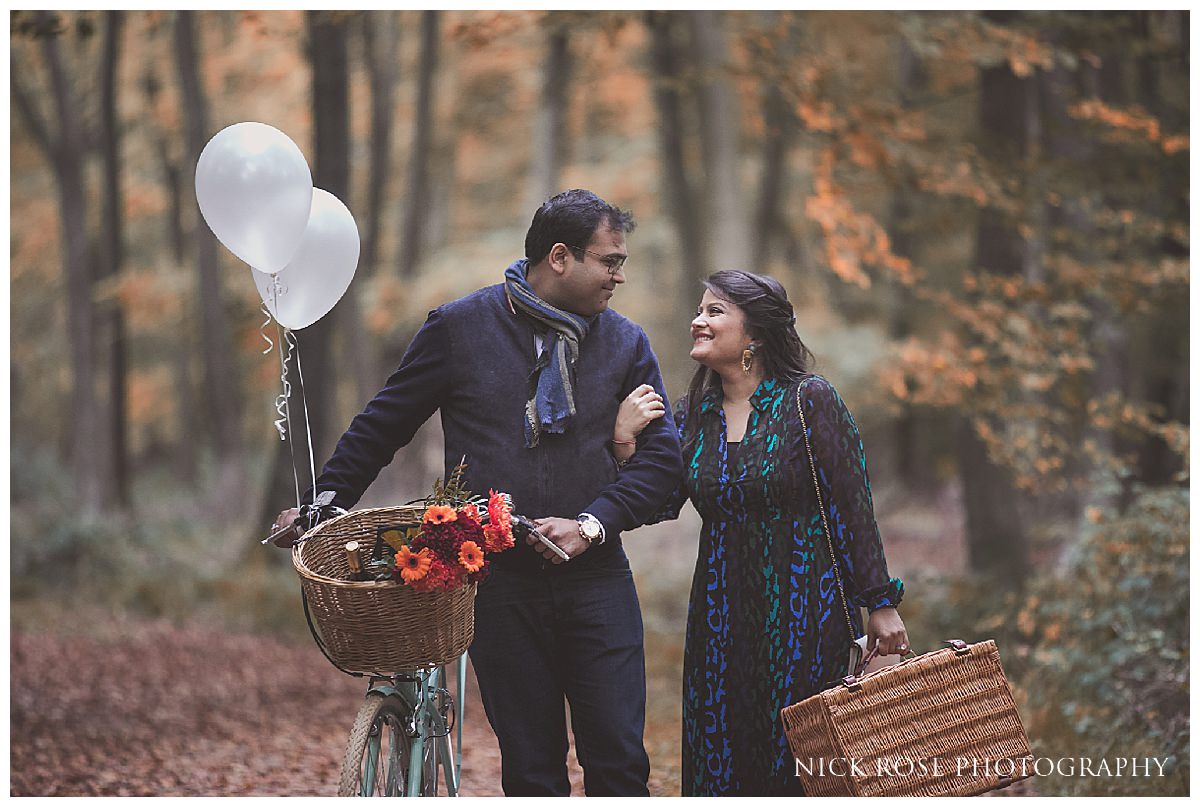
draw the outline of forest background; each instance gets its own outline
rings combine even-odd
[[[261,305],[247,268],[216,242],[198,214],[192,182],[198,151],[223,126],[252,119],[286,131],[307,155],[316,185],[345,200],[358,222],[363,248],[354,284],[329,316],[298,334],[317,468],[344,427],[387,377],[430,308],[501,278],[541,200],[563,188],[586,187],[637,215],[627,279],[613,306],[648,330],[672,397],[682,394],[692,371],[686,330],[707,273],[741,267],[780,278],[797,306],[798,330],[857,417],[869,457],[875,501],[892,572],[907,580],[903,611],[916,649],[935,649],[944,638],[996,639],[1038,757],[1170,757],[1163,778],[1037,777],[1040,793],[1187,793],[1189,770],[1189,16],[1186,11],[934,13],[393,11],[389,12],[14,12],[10,13],[11,587],[13,646],[45,632],[96,633],[99,621],[216,625],[216,632],[308,642],[288,559],[256,543],[310,475],[293,397],[294,459],[273,428],[281,365],[263,340]],[[690,509],[680,522],[636,531],[627,539],[646,618],[652,693],[647,738],[661,793],[678,793],[679,669],[698,519]],[[443,470],[436,417],[385,472],[361,504],[395,504],[422,494]],[[13,776],[33,746],[13,678]],[[34,765],[67,765],[42,751]]]

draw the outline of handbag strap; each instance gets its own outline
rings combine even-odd
[[[825,508],[817,475],[815,460],[808,432],[801,392],[804,382],[797,386],[796,399],[797,407],[803,434],[819,511],[822,521],[823,529],[841,604],[847,627],[850,641],[854,640],[854,631],[837,557],[834,549]]]

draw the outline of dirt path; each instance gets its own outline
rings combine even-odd
[[[11,645],[11,795],[335,795],[344,741],[366,685],[334,670],[312,646],[293,646],[260,637],[237,636],[201,627],[177,627],[161,622],[127,622],[97,635],[48,635],[15,628]],[[474,795],[500,795],[499,750],[475,696],[468,697],[462,791]]]
[[[311,644],[290,644],[260,636],[234,635],[212,627],[124,618],[86,612],[33,627],[27,618],[14,623],[11,641],[11,795],[161,796],[166,795],[335,795],[346,735],[365,690],[365,683],[334,670]],[[678,704],[674,699],[676,675],[651,675],[646,744],[652,761],[651,795],[679,795]],[[473,676],[469,672],[461,793],[473,796],[501,795],[499,749],[481,708]],[[572,753],[568,762],[574,795],[582,795],[582,775]],[[648,636],[648,656],[652,673],[663,650]],[[1032,781],[1005,790],[1004,795],[1035,795]]]

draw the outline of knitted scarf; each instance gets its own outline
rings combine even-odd
[[[528,259],[521,259],[512,263],[505,271],[506,294],[515,311],[531,319],[536,330],[544,333],[543,348],[529,377],[524,431],[526,448],[537,447],[542,432],[562,434],[576,412],[575,399],[575,367],[581,341],[587,336],[592,320],[551,306],[536,295],[527,281]]]

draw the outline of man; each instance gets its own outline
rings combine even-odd
[[[645,382],[666,398],[657,361],[641,328],[608,308],[617,286],[625,281],[626,234],[635,227],[631,216],[586,190],[570,190],[549,199],[535,214],[525,241],[526,258],[509,265],[503,282],[433,310],[385,387],[352,422],[317,481],[316,490],[336,492],[333,505],[349,509],[397,451],[436,410],[442,414],[447,472],[466,455],[465,486],[476,492],[502,490],[512,494],[515,511],[535,519],[541,531],[571,558],[566,561],[531,537],[528,544],[495,556],[491,578],[479,586],[474,637],[470,652],[486,712],[501,745],[503,789],[507,795],[569,795],[564,697],[568,704],[587,795],[647,795],[649,764],[642,742],[645,712],[645,671],[640,607],[619,534],[644,523],[677,485],[682,473],[679,445],[669,411],[641,432],[633,459],[619,469],[609,449],[620,400]]]

